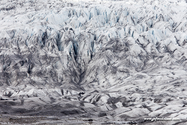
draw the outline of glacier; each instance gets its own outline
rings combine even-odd
[[[187,2],[184,0],[92,0],[85,1],[75,0],[70,1],[66,0],[2,0],[0,2],[0,105],[1,123],[7,122],[6,117],[13,117],[12,121],[8,120],[8,122],[18,122],[13,118],[16,116],[25,117],[48,116],[52,121],[51,115],[60,118],[61,122],[74,122],[78,119],[87,119],[92,122],[98,123],[128,123],[147,124],[151,122],[144,119],[147,118],[175,118],[179,120],[170,121],[171,124],[182,124],[186,121],[187,91],[187,25]],[[21,119],[24,124],[28,123]]]

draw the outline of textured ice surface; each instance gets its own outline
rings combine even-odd
[[[186,1],[182,0],[151,0],[91,1],[37,0],[1,0],[0,3],[0,104],[0,114],[5,115],[36,116],[67,116],[81,119],[90,118],[103,122],[116,121],[129,121],[144,122],[143,118],[152,117],[159,117],[176,118],[185,120],[187,116],[186,110],[187,100],[187,56],[187,13],[186,9],[187,5]]]

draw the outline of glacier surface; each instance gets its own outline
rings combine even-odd
[[[183,119],[185,122],[187,115],[187,56],[187,4],[185,0],[122,0],[118,1],[108,0],[95,0],[84,1],[74,0],[70,1],[60,0],[1,0],[0,3],[0,114],[4,115],[37,116],[66,116],[78,118],[92,118],[102,122],[109,121],[128,121],[132,120],[138,123],[145,122],[144,118],[162,117]],[[181,121],[171,121],[180,124]]]

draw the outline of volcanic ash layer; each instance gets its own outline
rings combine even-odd
[[[173,0],[157,0],[152,1],[148,0],[124,1],[82,1],[72,2],[56,0],[45,1],[43,0],[7,0],[0,0],[0,89],[0,114],[40,116],[66,116],[82,118],[86,117],[91,118],[108,119],[112,121],[119,120],[135,120],[147,117],[163,117],[184,119],[187,115],[186,100],[187,90],[187,43],[187,3],[181,0],[177,1]]]

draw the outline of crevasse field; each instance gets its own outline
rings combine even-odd
[[[0,0],[0,124],[59,124],[120,124],[157,125],[173,124],[174,125],[185,125],[187,120],[187,1],[183,0],[112,0],[108,1],[96,0],[65,0]]]

